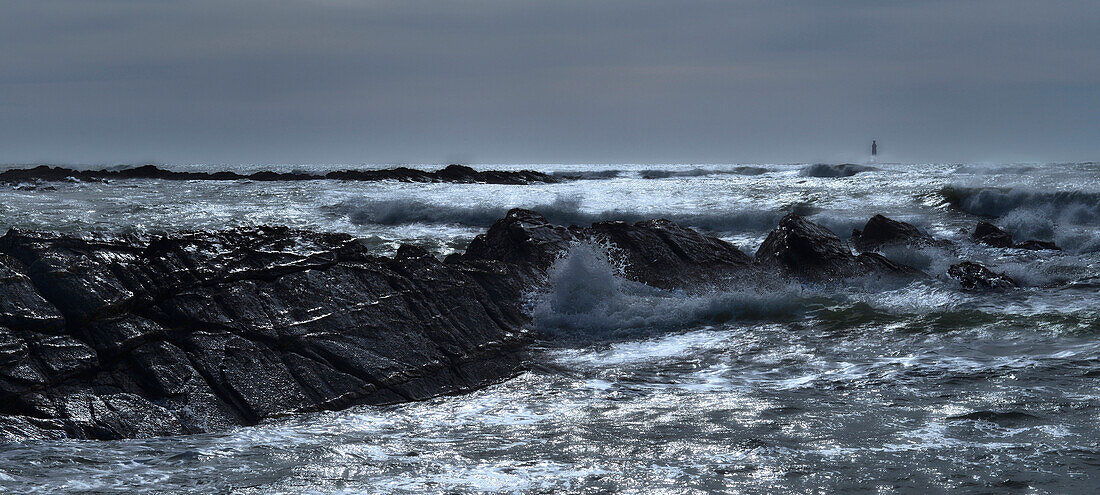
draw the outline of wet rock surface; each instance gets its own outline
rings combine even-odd
[[[1005,273],[997,273],[982,265],[974,262],[964,261],[965,262],[949,266],[948,275],[959,282],[962,288],[969,290],[989,290],[1018,288],[1019,284]]]
[[[329,179],[333,180],[370,181],[389,180],[407,182],[444,182],[467,183],[521,184],[561,182],[563,178],[531,170],[511,171],[479,171],[467,166],[453,164],[436,171],[428,171],[403,167],[374,170],[345,170],[318,174],[306,172],[283,172],[264,171],[247,174],[227,171],[221,172],[184,172],[168,170],[152,165],[131,168],[104,170],[80,170],[62,167],[52,167],[44,165],[26,169],[13,169],[0,172],[0,183],[10,183],[37,187],[33,182],[80,181],[91,182],[124,179],[205,180],[298,181]]]
[[[994,247],[1008,248],[1014,245],[1011,235],[991,223],[984,221],[980,221],[976,226],[971,238],[975,242],[988,245]]]
[[[416,400],[477,388],[514,374],[530,336],[523,328],[526,318],[519,310],[520,288],[488,263],[446,265],[430,256],[373,257],[350,236],[301,232],[278,227],[176,235],[147,241],[132,237],[78,237],[12,230],[0,240],[0,270],[0,434],[10,438],[125,438],[210,431],[294,412]]]
[[[763,267],[774,269],[785,275],[804,280],[826,281],[830,279],[866,276],[893,276],[908,277],[920,275],[919,271],[909,266],[894,262],[876,253],[853,254],[849,246],[833,232],[794,213],[789,213],[780,220],[779,227],[768,235],[756,253],[755,262]]]
[[[943,241],[938,241],[909,223],[888,218],[882,215],[875,215],[865,225],[863,229],[853,231],[850,241],[855,249],[860,252],[869,252],[889,246],[901,245],[915,247],[924,247],[947,244]]]
[[[665,220],[597,223],[587,227],[553,225],[535,211],[514,209],[471,243],[467,251],[440,261],[419,246],[402,246],[393,258],[373,256],[352,236],[269,227],[175,234],[149,239],[134,236],[70,235],[12,230],[0,239],[0,385],[0,438],[128,438],[213,431],[297,412],[341,408],[356,404],[389,404],[472,390],[514,375],[524,364],[524,348],[533,338],[524,309],[526,293],[545,281],[546,271],[577,241],[603,243],[623,264],[625,277],[660,288],[699,287],[722,279],[826,281],[849,277],[922,275],[918,271],[875,254],[856,254],[832,232],[795,214],[786,215],[753,258],[726,242]]]

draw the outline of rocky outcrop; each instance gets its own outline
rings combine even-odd
[[[524,268],[528,277],[537,277],[543,274],[572,243],[582,241],[606,242],[623,262],[625,274],[628,278],[662,288],[693,286],[709,279],[724,277],[751,268],[752,259],[732,244],[663,219],[645,221],[632,224],[624,222],[598,222],[585,229],[577,226],[564,227],[551,224],[537,212],[523,209],[513,209],[486,232],[473,240],[464,255],[457,255],[453,258],[468,261],[488,260],[505,262]]]
[[[416,400],[473,389],[514,374],[529,336],[518,301],[523,289],[491,262],[447,265],[413,248],[403,248],[395,258],[373,257],[351,236],[294,231],[283,227],[176,235],[147,241],[134,237],[77,237],[11,230],[0,243],[0,339],[0,438],[125,438],[210,431],[294,412]]]
[[[1030,250],[1036,251],[1041,250],[1050,250],[1061,251],[1061,248],[1053,242],[1036,240],[1028,240],[1021,243],[1017,243],[1014,247],[1017,249]]]
[[[776,269],[783,274],[800,279],[816,281],[864,276],[895,276],[908,277],[920,275],[919,271],[911,267],[894,262],[876,253],[863,253],[855,256],[849,247],[833,232],[791,212],[781,219],[778,228],[769,234],[755,255],[755,261],[763,267]]]
[[[1020,286],[1010,277],[1004,273],[996,273],[982,265],[974,262],[965,261],[961,263],[949,266],[948,275],[959,282],[962,288],[968,290],[984,290],[1017,288]]]
[[[317,174],[306,172],[290,172],[286,173],[267,171],[244,174],[229,171],[215,172],[184,172],[167,170],[153,165],[109,170],[80,170],[62,167],[39,166],[27,169],[13,169],[0,172],[0,182],[22,184],[37,181],[49,182],[62,181],[97,181],[127,179],[200,180],[300,181],[328,179],[332,180],[371,181],[390,180],[406,182],[443,182],[466,183],[519,184],[560,182],[563,178],[531,170],[509,171],[479,171],[467,166],[452,164],[440,170],[428,171],[402,167],[374,170],[346,170]]]
[[[889,246],[903,245],[913,247],[926,247],[936,245],[943,245],[944,241],[938,241],[909,223],[891,219],[881,215],[876,215],[867,222],[862,230],[854,230],[850,240],[854,248],[860,252],[871,252]]]
[[[693,288],[736,278],[763,286],[789,278],[822,282],[847,277],[920,275],[915,270],[875,254],[855,254],[833,233],[794,214],[786,216],[752,259],[729,243],[664,220],[597,223],[587,227],[553,225],[534,211],[514,209],[471,243],[467,251],[441,261],[417,246],[403,245],[392,258],[371,256],[360,243],[348,235],[308,232],[278,227],[175,234],[154,238],[94,235],[78,236],[11,230],[0,241],[0,439],[75,437],[101,439],[140,437],[212,431],[302,411],[337,409],[354,404],[388,404],[471,390],[516,374],[523,364],[525,346],[533,339],[524,310],[525,293],[544,281],[547,270],[576,241],[606,243],[630,279],[661,288]]]

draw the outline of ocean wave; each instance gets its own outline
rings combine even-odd
[[[878,170],[877,168],[865,165],[849,164],[813,164],[800,170],[799,175],[806,177],[833,178],[838,177],[849,177],[857,174],[863,172]]]
[[[999,225],[1019,240],[1034,239],[1054,241],[1065,250],[1078,253],[1100,251],[1100,234],[1093,229],[1100,225],[1100,192],[1090,191],[1043,191],[1021,188],[1007,188],[948,186],[940,190],[939,194],[946,203],[960,210],[976,215],[994,218]]]
[[[335,213],[347,216],[352,223],[359,225],[375,224],[379,225],[428,224],[456,224],[477,227],[489,227],[497,220],[504,217],[508,210],[517,206],[537,211],[553,223],[563,225],[585,225],[605,221],[619,221],[634,222],[658,218],[665,218],[686,226],[717,232],[765,232],[775,227],[783,211],[741,209],[732,211],[699,213],[645,212],[618,209],[593,212],[583,210],[579,199],[560,196],[553,201],[540,204],[498,206],[492,205],[462,206],[447,206],[414,199],[366,200],[356,200],[346,201],[330,207]],[[800,211],[809,211],[806,205],[793,205]]]
[[[1045,213],[1047,217],[1067,223],[1085,225],[1100,225],[1100,192],[1086,191],[1041,191],[1019,188],[973,187],[949,186],[941,189],[940,194],[945,201],[955,207],[972,214],[998,218],[1016,210],[1022,209]]]
[[[753,166],[740,166],[728,169],[698,168],[683,170],[652,169],[642,170],[638,172],[639,177],[646,179],[656,179],[686,177],[697,177],[715,175],[742,175],[749,176],[760,175],[769,172],[768,168]]]
[[[604,170],[591,170],[569,171],[555,171],[550,174],[553,176],[568,180],[598,180],[616,178],[623,174],[623,170],[613,169],[608,169]]]
[[[692,294],[658,289],[623,278],[621,265],[610,259],[607,247],[588,243],[576,243],[549,269],[547,289],[531,295],[529,309],[536,329],[546,338],[584,339],[597,340],[634,337],[654,332],[685,328],[700,324],[720,323],[732,320],[787,319],[797,316],[804,305],[797,288],[786,292],[720,291],[703,294]]]

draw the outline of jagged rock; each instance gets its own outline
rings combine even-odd
[[[593,224],[586,234],[610,241],[624,258],[625,275],[629,278],[662,288],[672,288],[693,285],[708,279],[721,279],[735,273],[744,271],[752,265],[752,259],[733,245],[719,239],[701,234],[694,230],[680,226],[668,220],[660,219],[629,224],[624,222],[605,222]]]
[[[918,270],[889,260],[875,253],[853,254],[846,244],[830,230],[813,223],[794,213],[789,213],[780,220],[779,227],[768,235],[755,255],[756,262],[765,267],[778,269],[787,275],[810,280],[822,280],[870,275],[911,276],[921,274]]]
[[[681,287],[751,269],[752,259],[731,244],[663,219],[645,221],[632,224],[624,222],[599,222],[585,229],[577,226],[564,227],[551,224],[537,212],[521,209],[513,209],[502,219],[494,223],[487,233],[478,236],[472,241],[465,255],[454,259],[502,261],[528,267],[536,274],[544,273],[573,242],[585,240],[611,243],[616,253],[623,258],[627,278],[663,288]]]
[[[571,244],[580,240],[607,243],[627,264],[626,277],[662,288],[692,287],[739,276],[772,281],[786,275],[822,281],[834,277],[920,273],[875,254],[854,255],[836,235],[795,215],[788,215],[757,254],[755,262],[731,244],[662,219],[636,223],[602,222],[587,228],[554,226],[534,211],[515,209],[472,242],[466,253],[439,260],[421,248],[404,245],[393,258],[373,256],[352,236],[269,227],[173,234],[152,239],[102,235],[76,236],[12,230],[0,239],[4,276],[0,281],[0,294],[16,294],[0,306],[0,437],[52,438],[58,435],[107,439],[212,431],[296,412],[417,400],[474,389],[516,374],[523,361],[525,346],[533,339],[524,310],[525,293],[544,280],[546,271]]]
[[[979,221],[971,237],[973,241],[994,247],[1005,248],[1009,248],[1014,246],[1011,235],[998,227],[988,222]]]
[[[480,234],[473,239],[461,259],[468,260],[493,260],[530,267],[543,272],[549,268],[562,252],[566,251],[571,243],[584,237],[583,231],[578,227],[569,228],[551,224],[546,218],[534,211],[517,208],[509,211],[505,217],[495,222],[485,234]]]
[[[1017,283],[1005,273],[996,273],[982,265],[977,263],[967,261],[949,266],[948,275],[957,280],[964,289],[973,290],[1004,289],[1020,287]]]
[[[930,236],[922,232],[914,226],[908,223],[891,219],[881,215],[874,215],[866,224],[862,230],[854,230],[851,237],[851,243],[858,252],[867,252],[876,250],[886,246],[899,245],[905,245],[915,247],[923,247],[938,244],[938,242]]]
[[[59,311],[45,300],[34,287],[30,279],[16,260],[0,252],[0,325],[19,330],[54,331],[59,330],[64,324],[64,319]]]
[[[1021,243],[1016,244],[1014,248],[1028,250],[1052,250],[1061,251],[1061,248],[1053,242],[1036,240],[1028,240]]]
[[[417,247],[404,247],[397,258],[372,257],[359,242],[347,235],[304,232],[281,227],[177,234],[146,241],[132,236],[72,236],[12,230],[0,239],[4,276],[0,281],[0,294],[14,296],[0,301],[0,417],[32,417],[64,426],[64,434],[81,438],[117,438],[209,431],[299,411],[337,408],[359,403],[380,404],[419,399],[476,388],[515,374],[530,336],[520,302],[523,290],[500,262],[444,264]],[[54,435],[57,429],[40,432],[24,420],[0,421],[0,434]]]

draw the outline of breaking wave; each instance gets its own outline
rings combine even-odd
[[[330,207],[335,213],[347,216],[355,225],[454,224],[477,227],[489,227],[497,220],[504,217],[509,209],[518,206],[537,211],[553,223],[564,225],[585,225],[605,221],[618,221],[635,222],[657,218],[665,218],[684,225],[714,232],[765,232],[775,227],[784,211],[756,210],[744,209],[729,211],[699,213],[645,212],[615,209],[596,212],[584,211],[578,199],[560,196],[553,201],[540,204],[505,206],[484,205],[472,206],[448,206],[412,199],[370,200],[358,200],[346,201]],[[800,211],[808,211],[804,205],[794,205]]]
[[[849,164],[813,164],[800,170],[799,175],[806,177],[832,178],[837,177],[849,177],[857,174],[863,172],[878,170],[877,168],[865,165]]]
[[[971,214],[995,218],[997,223],[1018,239],[1030,239],[1053,240],[1064,249],[1074,252],[1091,252],[1100,251],[1100,239],[1095,231],[1086,228],[1100,226],[1100,192],[1088,191],[1042,191],[1020,188],[1004,188],[950,186],[942,188],[939,194],[947,204]]]
[[[529,306],[535,327],[543,337],[600,340],[610,338],[623,338],[652,332],[684,328],[699,324],[720,323],[732,320],[789,319],[801,313],[805,301],[796,289],[785,292],[721,291],[704,294],[694,294],[659,289],[623,278],[620,267],[610,259],[607,248],[590,243],[576,243],[550,268],[548,289],[531,295]]]
[[[1029,210],[1062,223],[1081,225],[1100,225],[1100,192],[1082,191],[1056,191],[1052,192],[1015,188],[969,187],[949,186],[942,189],[940,193],[944,200],[953,206],[972,214],[999,218],[1018,210]]]
[[[696,168],[685,170],[675,170],[653,169],[642,170],[638,172],[639,176],[644,179],[656,179],[686,177],[697,177],[715,175],[742,175],[749,176],[760,175],[769,172],[768,168],[753,166],[739,166],[728,169]]]

